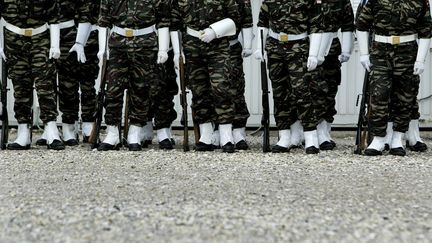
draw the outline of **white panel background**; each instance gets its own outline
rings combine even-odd
[[[356,103],[357,96],[361,93],[364,75],[364,71],[359,62],[359,55],[357,46],[356,44],[353,54],[349,62],[343,65],[342,70],[342,84],[340,85],[336,103],[338,114],[335,118],[334,126],[347,126],[352,127],[356,125],[358,110]],[[244,68],[246,79],[246,91],[245,95],[251,115],[247,125],[255,127],[260,125],[261,115],[261,96],[260,73],[260,63],[251,57],[244,60]],[[426,97],[432,94],[431,77],[431,58],[429,54],[427,59],[426,70],[422,77],[420,90],[418,98]],[[431,98],[420,102],[421,119],[427,123],[431,123],[432,107]],[[13,89],[8,94],[8,107],[10,122],[11,125],[15,125],[16,122],[13,116]],[[256,34],[256,24],[261,0],[252,0],[252,7],[254,18],[254,30]],[[181,115],[181,108],[178,97],[175,98],[176,108],[178,112],[178,118],[173,125],[176,126],[180,124],[179,122]],[[356,10],[359,0],[352,0],[354,9]],[[270,107],[274,106],[271,98],[270,100]],[[271,124],[274,125],[274,120],[271,116]],[[8,87],[13,87],[9,80]],[[189,104],[191,104],[190,98],[191,94],[189,92]],[[189,113],[189,122],[191,122],[191,118]]]

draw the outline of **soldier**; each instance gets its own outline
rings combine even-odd
[[[99,41],[99,51],[97,55],[101,60],[106,51],[106,38],[107,28],[111,28],[112,33],[109,39],[109,60],[107,68],[108,78],[106,96],[106,105],[105,122],[107,126],[107,136],[97,149],[102,151],[118,149],[120,144],[119,126],[121,125],[121,117],[124,89],[127,88],[130,95],[129,117],[130,125],[127,137],[129,150],[141,150],[141,131],[147,120],[149,105],[149,88],[151,80],[157,80],[157,70],[156,63],[163,64],[168,59],[170,14],[169,4],[161,0],[130,1],[116,0],[103,0],[101,4],[101,10],[98,23],[101,28],[99,32],[99,40],[105,39],[105,41]]]
[[[183,31],[183,48],[186,61],[186,71],[193,96],[192,101],[192,106],[196,114],[195,118],[200,128],[200,139],[195,149],[199,151],[213,151],[212,143],[213,123],[219,123],[220,143],[224,152],[231,153],[235,151],[232,129],[232,124],[234,120],[235,110],[232,96],[230,92],[231,88],[228,75],[230,54],[229,41],[225,36],[233,36],[236,32],[236,26],[239,22],[239,9],[237,3],[233,0],[198,1],[186,0],[174,0],[173,4],[171,37],[175,56],[174,61],[177,68],[180,53],[180,44],[178,40],[178,30]]]
[[[99,68],[96,54],[98,50],[96,28],[96,23],[100,5],[93,2],[73,1],[57,1],[60,12],[60,30],[61,54],[60,58],[56,63],[59,82],[59,106],[62,113],[62,123],[63,140],[65,145],[72,146],[78,145],[77,135],[77,124],[80,99],[79,92],[81,88],[81,100],[82,104],[81,109],[83,142],[87,142],[93,126],[94,120],[94,114],[96,107],[96,99],[94,86],[98,73]],[[46,133],[35,143],[38,145],[46,145]],[[87,42],[90,34],[90,40],[85,48],[89,55],[87,60],[84,50],[84,46]],[[75,29],[75,22],[79,23],[77,29]],[[76,50],[77,54],[69,53]]]
[[[336,1],[325,1],[322,3],[321,20],[324,29],[323,40],[320,50],[319,60],[323,64],[318,68],[319,74],[316,87],[317,89],[317,96],[315,100],[317,104],[317,115],[320,121],[317,127],[319,145],[321,150],[332,150],[336,144],[331,140],[330,132],[331,130],[331,125],[337,112],[335,108],[335,99],[341,80],[341,64],[348,61],[350,57],[353,45],[354,17],[353,11],[350,0],[340,0]],[[338,34],[338,30],[342,31],[340,41],[336,38]]]
[[[279,142],[272,148],[272,152],[288,152],[292,144],[291,139],[290,128],[300,119],[304,128],[306,153],[310,154],[319,153],[319,148],[316,128],[318,121],[315,112],[312,95],[311,84],[311,78],[304,78],[307,71],[311,71],[315,69],[318,61],[317,58],[322,35],[317,33],[319,31],[318,18],[320,1],[310,0],[290,1],[276,0],[274,1],[263,1],[261,8],[258,26],[258,41],[257,45],[256,58],[263,61],[265,57],[261,53],[262,48],[266,48],[268,53],[269,76],[272,82],[273,96],[275,107],[274,115],[279,133]],[[265,47],[261,42],[261,31],[266,35],[268,31],[270,37]],[[310,33],[310,44],[307,37]]]
[[[233,137],[236,149],[240,150],[244,150],[248,149],[248,145],[246,141],[246,134],[245,130],[248,117],[250,116],[245,99],[244,92],[245,94],[245,81],[243,69],[243,58],[249,57],[252,53],[252,45],[253,33],[252,26],[253,22],[252,17],[251,4],[249,0],[236,0],[241,14],[241,19],[240,23],[241,33],[239,37],[236,36],[230,40],[230,59],[231,63],[230,78],[232,86],[232,92],[235,110],[235,114],[233,124]]]
[[[8,67],[8,74],[13,83],[15,102],[14,106],[15,116],[18,122],[18,130],[17,139],[12,143],[8,145],[8,149],[16,150],[29,149],[31,144],[31,136],[30,132],[33,97],[33,85],[35,85],[41,110],[41,118],[45,125],[44,131],[46,135],[48,149],[60,150],[64,149],[64,145],[59,136],[56,123],[57,113],[57,106],[55,98],[55,88],[54,83],[56,78],[54,63],[47,60],[53,58],[58,58],[60,54],[58,34],[60,30],[57,24],[57,12],[55,0],[26,1],[22,0],[11,0],[9,1],[2,1],[1,12],[5,22],[5,48]]]
[[[413,0],[395,3],[389,0],[369,0],[360,12],[356,22],[357,34],[360,50],[360,60],[364,68],[370,72],[370,111],[369,130],[373,138],[372,142],[365,151],[365,154],[370,156],[381,155],[384,149],[387,123],[389,114],[392,108],[394,118],[393,133],[390,145],[390,154],[402,156],[406,154],[402,144],[403,133],[408,130],[412,106],[417,96],[419,84],[419,76],[424,70],[424,65],[432,34],[432,24],[428,2],[424,0]],[[374,32],[374,39],[369,53],[369,32]]]

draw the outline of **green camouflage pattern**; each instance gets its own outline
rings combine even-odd
[[[171,127],[172,122],[177,118],[177,113],[174,107],[174,101],[173,103],[174,96],[178,94],[178,86],[176,80],[176,74],[173,60],[174,54],[172,50],[168,52],[169,59],[165,63],[161,65],[157,65],[158,72],[157,79],[150,80],[150,101],[151,105],[149,113],[149,121],[154,117],[154,129],[157,130],[163,128],[167,128]]]
[[[261,6],[259,17],[258,27],[263,27],[272,29],[275,33],[297,34],[301,34],[305,32],[312,33],[322,32],[319,20],[319,13],[322,5],[315,0],[264,0]]]
[[[240,43],[230,46],[230,73],[229,73],[231,84],[232,89],[231,90],[234,104],[235,114],[233,124],[233,128],[241,128],[246,126],[247,120],[250,116],[244,94],[245,92],[245,79],[243,69],[242,47]]]
[[[372,66],[372,70],[370,74],[370,116],[369,121],[370,133],[374,136],[386,136],[387,121],[393,120],[394,124],[393,127],[395,131],[404,132],[408,130],[409,122],[413,113],[413,109],[418,92],[420,79],[413,74],[413,70],[418,47],[416,42],[403,43],[399,45],[394,45],[376,42],[374,41],[371,46],[370,55]],[[416,34],[421,38],[430,38],[432,35],[432,23],[430,14],[428,1],[422,0],[417,0],[403,1],[399,4],[395,4],[391,1],[387,0],[369,0],[357,17],[356,26],[359,31],[371,31],[376,34],[388,36],[393,35],[407,35]]]
[[[170,3],[166,0],[130,0],[126,1],[120,0],[101,0],[101,6],[98,25],[102,27],[112,28],[113,25],[123,28],[140,29],[155,25],[157,29],[170,26]]]
[[[340,28],[341,32],[352,32],[355,30],[353,9],[350,0],[324,0],[321,6],[320,17],[320,22],[322,26],[322,30],[325,32],[337,32]]]
[[[47,23],[51,24],[58,22],[58,11],[56,3],[56,0],[40,0],[36,1],[20,0],[2,0],[0,5],[0,9],[1,15],[7,22],[21,28],[34,28],[39,27]]]
[[[386,36],[399,36],[417,34],[419,38],[430,38],[432,37],[430,12],[428,0],[403,0],[396,4],[391,0],[369,0],[357,17],[356,22],[356,28],[360,31],[370,31],[376,34]]]
[[[5,53],[7,58],[8,78],[12,80],[15,101],[14,105],[15,117],[18,123],[27,124],[32,124],[31,111],[33,103],[33,84],[36,88],[40,109],[40,118],[45,123],[56,120],[58,114],[57,109],[57,103],[55,99],[55,66],[53,61],[48,59],[48,55],[50,46],[49,41],[49,33],[47,32],[31,37],[24,37],[9,31],[5,29]]]
[[[212,1],[204,0],[175,0],[172,4],[172,19],[171,24],[172,30],[179,30],[183,31],[183,48],[186,59],[186,72],[188,83],[193,95],[192,100],[192,108],[195,112],[195,119],[199,124],[209,122],[224,124],[232,123],[234,118],[234,107],[233,98],[231,94],[231,84],[229,79],[230,51],[228,38],[215,39],[209,43],[205,43],[195,37],[188,35],[184,32],[186,27],[196,30],[203,30],[216,22],[226,18],[231,18],[239,28],[240,16],[238,5],[235,0],[216,0]]]

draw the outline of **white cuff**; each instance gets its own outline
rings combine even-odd
[[[369,55],[369,32],[363,31],[356,31],[357,37],[357,38],[359,45],[360,55]]]

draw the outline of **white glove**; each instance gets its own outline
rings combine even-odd
[[[341,54],[338,58],[341,63],[347,62],[349,59],[350,58],[353,46],[353,33],[351,32],[342,32],[340,41],[341,43]]]
[[[49,59],[53,59],[51,58],[57,59],[59,58],[61,54],[60,47],[60,28],[59,24],[51,24],[50,27],[50,44]]]
[[[340,53],[342,54],[338,56],[338,58],[340,62],[341,63],[348,62],[350,58],[351,55],[348,53]]]
[[[308,71],[312,71],[316,69],[318,65],[318,58],[315,56],[309,56],[307,61],[307,65]]]
[[[370,61],[370,57],[368,53],[367,55],[361,55],[360,58],[360,62],[366,71],[370,72],[371,70],[372,65]]]
[[[318,65],[318,56],[321,44],[323,34],[317,33],[312,33],[310,36],[309,56],[307,62],[307,67],[308,71],[311,71],[316,69]]]
[[[415,75],[419,75],[423,73],[425,69],[425,65],[424,62],[420,62],[416,61],[414,65],[414,70],[413,74]]]
[[[262,62],[264,62],[267,57],[267,53],[265,49],[267,36],[269,31],[268,28],[260,27],[258,27],[257,32],[256,39],[257,43],[256,41],[257,48],[254,54],[255,58],[256,59]],[[263,38],[261,38],[261,32],[264,34]],[[264,57],[263,54],[263,49],[264,51]],[[263,39],[263,44],[261,39]]]
[[[86,58],[85,54],[84,47],[86,44],[91,31],[91,24],[89,23],[79,23],[77,32],[76,41],[75,43],[69,51],[70,52],[74,52],[74,50],[77,54],[77,58],[78,62],[84,63],[86,62]]]
[[[200,37],[200,40],[206,43],[209,43],[216,38],[216,33],[213,29],[209,28],[206,28],[202,33]]]
[[[97,54],[99,61],[102,61],[105,54],[106,53],[107,55],[107,61],[109,58],[107,51],[107,28],[102,28],[101,26],[98,30],[98,34],[99,50]]]
[[[424,64],[429,49],[430,43],[430,39],[419,39],[418,46],[418,50],[415,64],[414,65],[414,70],[413,74],[415,75],[419,75],[423,73],[425,68]]]
[[[243,28],[242,31],[243,48],[242,52],[242,56],[243,58],[251,56],[253,52],[252,49],[253,32],[252,27],[250,28]]]
[[[318,56],[317,58],[318,62],[317,65],[319,66],[323,64],[325,60],[325,57],[321,56]]]
[[[6,61],[6,58],[3,47],[0,47],[0,55],[3,60]]]
[[[183,60],[183,64],[185,64],[185,58],[184,54],[180,45],[180,36],[178,31],[171,31],[170,33],[171,41],[173,49],[174,55],[173,60],[175,69],[179,70],[179,64],[180,54]]]
[[[166,62],[168,58],[168,52],[170,40],[169,28],[167,27],[162,28],[158,29],[158,51],[157,62],[158,64],[162,64]]]

